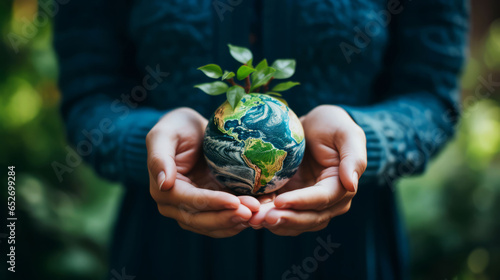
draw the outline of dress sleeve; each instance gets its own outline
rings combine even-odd
[[[76,152],[96,170],[98,174],[109,180],[124,182],[128,186],[145,185],[148,181],[148,174],[146,160],[145,136],[165,112],[141,105],[142,96],[134,99],[133,89],[142,82],[144,77],[137,79],[138,74],[134,63],[133,45],[123,36],[126,29],[125,18],[127,14],[125,5],[126,1],[75,0],[60,7],[55,19],[54,43],[59,62],[59,86],[62,93],[61,110],[67,133],[67,137]]]
[[[344,107],[352,117],[364,130],[367,137],[368,166],[362,181],[389,185],[399,177],[423,172],[429,159],[438,152],[453,134],[459,112],[460,93],[458,77],[463,66],[466,50],[468,27],[468,3],[464,0],[422,0],[414,1],[402,1],[404,10],[391,21],[391,41],[387,56],[389,62],[385,71],[385,86],[384,95],[380,102],[364,107]]]

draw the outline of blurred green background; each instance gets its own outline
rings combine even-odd
[[[54,161],[64,162],[67,153],[63,127],[58,111],[59,94],[56,83],[57,69],[55,54],[51,46],[52,34],[51,18],[44,10],[35,17],[39,8],[36,0],[1,0],[0,7],[0,125],[1,180],[6,183],[7,165],[16,165],[17,215],[17,278],[25,279],[100,279],[107,271],[107,247],[109,235],[121,194],[120,187],[99,179],[88,166],[83,165],[64,175],[62,183],[58,181],[51,165]],[[412,257],[412,276],[416,279],[500,279],[500,39],[500,2],[496,0],[472,1],[470,58],[462,78],[464,115],[457,127],[457,136],[430,165],[425,175],[401,180],[397,187],[410,236]],[[0,234],[1,257],[0,270],[6,271],[5,253],[7,244],[5,236],[8,230],[2,227]],[[496,86],[479,88],[483,79],[497,81]],[[5,221],[6,209],[2,207],[0,217]],[[1,200],[6,202],[6,190],[0,193]]]

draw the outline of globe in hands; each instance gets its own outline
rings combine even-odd
[[[298,118],[290,108],[280,101],[268,95],[252,93],[245,95],[237,105],[234,110],[227,101],[221,105],[210,119],[206,129],[203,144],[203,149],[205,157],[214,177],[227,188],[242,194],[259,195],[275,191],[282,187],[295,173],[304,156],[305,142],[303,128]]]

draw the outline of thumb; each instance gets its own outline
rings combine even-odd
[[[156,131],[152,130],[146,137],[146,144],[148,153],[147,164],[151,179],[154,180],[160,191],[165,191],[170,189],[175,183],[177,171],[175,160],[175,153],[177,145],[177,140],[165,135],[161,135]]]
[[[341,137],[343,139],[342,143],[338,143],[337,147],[339,147],[340,160],[339,173],[342,184],[345,188],[347,190],[351,192],[356,192],[358,187],[358,180],[365,170],[367,165],[366,144],[366,139],[363,132],[361,131],[360,135],[353,133],[347,137]]]

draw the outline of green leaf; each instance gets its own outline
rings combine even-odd
[[[242,87],[238,86],[231,86],[227,91],[226,96],[229,103],[232,106],[233,110],[235,109],[238,104],[245,94],[246,94],[244,89]]]
[[[291,77],[295,72],[296,65],[296,61],[293,59],[278,59],[273,63],[271,67],[275,68],[276,72],[274,76],[275,79],[287,79]]]
[[[198,88],[199,88],[207,94],[212,95],[219,95],[225,93],[228,89],[228,85],[225,83],[220,81],[216,81],[216,82],[200,84],[193,87]]]
[[[242,65],[237,71],[237,76],[238,80],[242,80],[244,79],[251,74],[251,73],[256,71],[256,69],[254,69],[248,66],[244,65]]]
[[[222,77],[222,80],[227,80],[232,78],[236,75],[235,74],[234,72],[224,71],[224,73]]]
[[[265,84],[272,78],[276,70],[275,69],[271,67],[267,67],[267,68],[262,69],[259,71],[254,72],[252,75],[252,83],[251,92],[256,89]]]
[[[239,62],[243,64],[247,64],[251,65],[251,61],[253,58],[252,52],[248,49],[243,47],[233,46],[235,45],[228,44],[229,50],[230,48],[230,53],[233,58]]]
[[[215,64],[209,64],[198,68],[198,70],[200,70],[207,76],[211,78],[217,79],[220,78],[223,74],[221,67]]]
[[[253,64],[253,58],[249,60],[246,64],[248,66],[252,68],[253,68],[252,62]]]
[[[285,82],[277,84],[275,87],[273,87],[272,91],[280,92],[285,91],[297,85],[299,85],[301,84],[297,82],[287,81],[289,82]]]
[[[282,97],[282,94],[275,92],[268,92],[264,93],[266,94],[274,96]]]
[[[267,67],[268,67],[268,63],[266,59],[264,59],[254,68],[258,71],[263,69]]]

